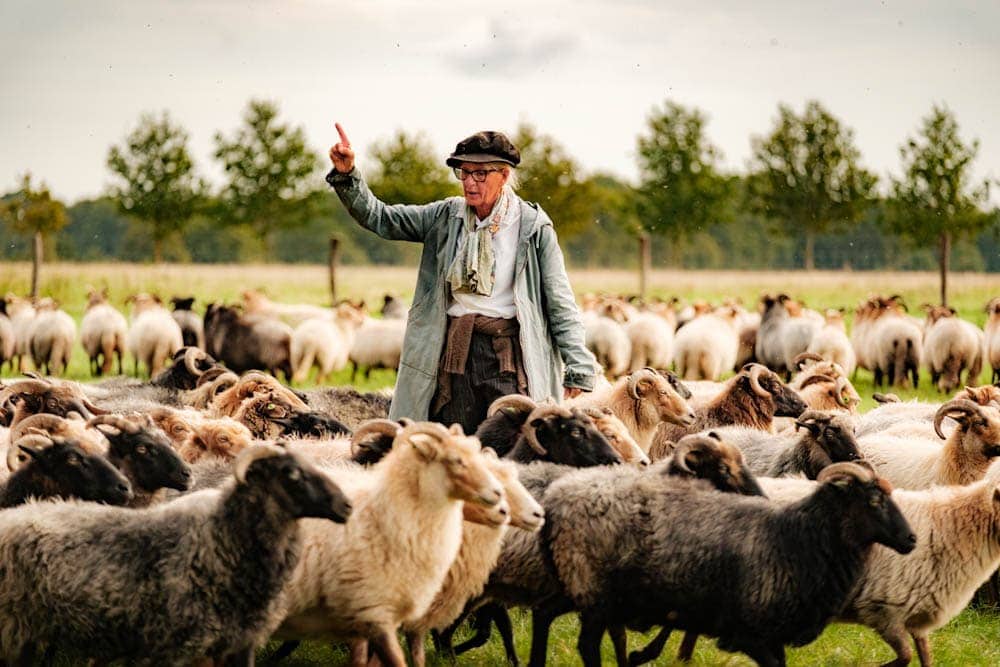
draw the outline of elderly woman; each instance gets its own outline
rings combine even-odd
[[[558,399],[592,390],[596,377],[595,359],[584,345],[584,331],[551,219],[538,205],[521,200],[513,191],[514,169],[520,162],[519,150],[501,132],[480,132],[460,142],[446,161],[462,184],[464,195],[422,205],[387,205],[374,196],[354,166],[354,151],[341,125],[335,125],[341,140],[329,150],[333,169],[326,177],[355,221],[383,238],[424,243],[420,267],[389,418],[432,419],[446,424],[459,423],[470,434],[484,418],[489,404],[497,397],[512,393],[528,394],[535,400]]]

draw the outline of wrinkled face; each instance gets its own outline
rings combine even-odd
[[[498,199],[503,186],[507,180],[506,174],[494,166],[477,163],[462,163],[460,168],[464,170],[462,181],[463,193],[467,204],[478,210],[482,208],[491,209]],[[470,172],[483,171],[484,170],[488,172],[483,182],[477,182]]]

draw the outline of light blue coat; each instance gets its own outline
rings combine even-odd
[[[399,371],[389,416],[392,420],[405,417],[425,421],[436,387],[439,362],[445,337],[449,294],[444,277],[455,255],[465,202],[461,196],[422,205],[388,205],[376,198],[356,169],[344,175],[333,171],[326,177],[354,219],[362,226],[384,238],[424,243],[413,303],[410,308]],[[596,379],[596,361],[585,345],[584,328],[566,272],[563,258],[551,220],[539,206],[516,198],[521,208],[520,228],[515,263],[514,295],[524,366],[532,399],[562,401],[563,386],[592,390]]]

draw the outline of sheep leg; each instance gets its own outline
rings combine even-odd
[[[302,643],[298,640],[289,640],[282,643],[281,645],[272,657],[272,661],[276,662],[284,659],[291,655],[298,647]]]
[[[350,664],[354,667],[366,667],[369,663],[369,643],[366,638],[361,640],[353,640],[349,642]],[[372,657],[376,664],[379,664],[377,658]]]
[[[896,659],[885,664],[881,667],[904,667],[909,664],[912,657],[912,649],[909,643],[909,638],[903,628],[898,626],[881,629],[880,634],[885,642],[893,649],[896,654]]]
[[[384,667],[407,667],[403,652],[396,635],[395,631],[389,631],[383,630],[371,637],[369,641],[379,659]]]
[[[685,662],[689,662],[692,658],[693,654],[699,635],[697,632],[691,631],[690,630],[685,632],[683,639],[678,652],[678,659]]]
[[[551,600],[532,609],[532,639],[529,662],[529,667],[544,666],[546,661],[547,645],[551,624],[560,616],[573,610],[573,605],[566,599]],[[604,632],[604,628],[602,624],[597,635],[598,646]]]
[[[933,663],[933,659],[929,642],[929,638],[924,632],[910,632],[915,644],[921,667],[931,667]]]
[[[424,667],[426,661],[424,636],[422,632],[407,631],[405,634],[407,641],[413,667]]]
[[[627,634],[625,627],[621,625],[608,626],[608,634],[612,641],[616,658],[617,665],[620,667],[628,667],[628,661]]]
[[[652,661],[659,657],[663,651],[672,631],[672,626],[666,625],[661,628],[659,633],[643,649],[631,652],[628,657],[628,663],[630,667],[635,667]]]
[[[493,621],[499,613],[506,614],[506,611],[498,604],[494,603],[490,603],[485,605],[475,612],[472,623],[475,630],[473,637],[454,648],[454,655],[458,656],[467,651],[484,645],[489,639],[491,627]]]
[[[501,637],[508,663],[517,667],[519,663],[514,643],[513,632],[510,616],[505,608],[500,607],[498,611],[493,617],[493,621]]]
[[[605,629],[605,623],[592,612],[582,612],[580,616],[581,627],[577,647],[584,667],[601,667],[600,645]]]

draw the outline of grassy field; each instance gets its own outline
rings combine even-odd
[[[311,266],[241,266],[90,264],[56,264],[43,267],[41,295],[55,297],[79,323],[89,287],[108,287],[112,303],[121,309],[126,295],[140,291],[155,292],[166,298],[176,295],[195,295],[197,311],[210,301],[236,301],[245,287],[263,288],[274,300],[326,304],[330,302],[326,268]],[[787,292],[815,308],[846,307],[850,310],[862,299],[874,293],[902,294],[912,309],[924,302],[937,302],[937,276],[929,273],[775,272],[699,272],[655,271],[651,277],[653,295],[717,301],[726,297],[739,297],[750,306],[765,292]],[[966,611],[931,637],[938,665],[1000,665],[1000,612],[994,610]],[[892,659],[892,651],[868,628],[838,625],[830,627],[817,641],[805,647],[789,651],[789,665],[875,665]],[[417,269],[394,267],[341,267],[338,277],[338,296],[364,300],[377,310],[385,292],[411,299]],[[1000,277],[983,274],[956,274],[951,277],[950,303],[966,318],[982,326],[986,301],[1000,293]],[[637,289],[636,273],[625,271],[570,270],[571,280],[578,294],[590,291],[633,293]],[[575,649],[577,626],[575,619],[566,616],[553,626],[549,663],[555,665],[578,664]],[[307,643],[282,665],[328,665],[346,662],[345,653],[318,643]],[[31,266],[25,264],[0,264],[0,293],[27,293]],[[752,665],[745,657],[717,651],[710,640],[702,640],[695,654],[695,665]],[[503,664],[503,649],[496,638],[486,646],[461,658],[462,664]],[[527,657],[531,622],[525,613],[517,613],[514,618],[519,655]],[[81,381],[90,380],[85,353],[77,346],[68,376]],[[941,401],[923,372],[920,389],[897,392],[904,397]],[[864,400],[862,411],[871,408],[872,377],[861,370],[854,383]],[[367,390],[393,385],[394,373],[382,370],[356,386]],[[350,372],[345,370],[335,376],[330,384],[350,384]],[[679,638],[673,637],[664,656],[675,655]],[[609,642],[604,643],[605,662],[614,662]],[[259,657],[265,660],[278,646],[273,642]],[[446,663],[429,651],[430,665]],[[632,635],[631,647],[640,645],[639,637]],[[674,664],[666,656],[655,664]],[[981,381],[989,377],[985,369]]]

